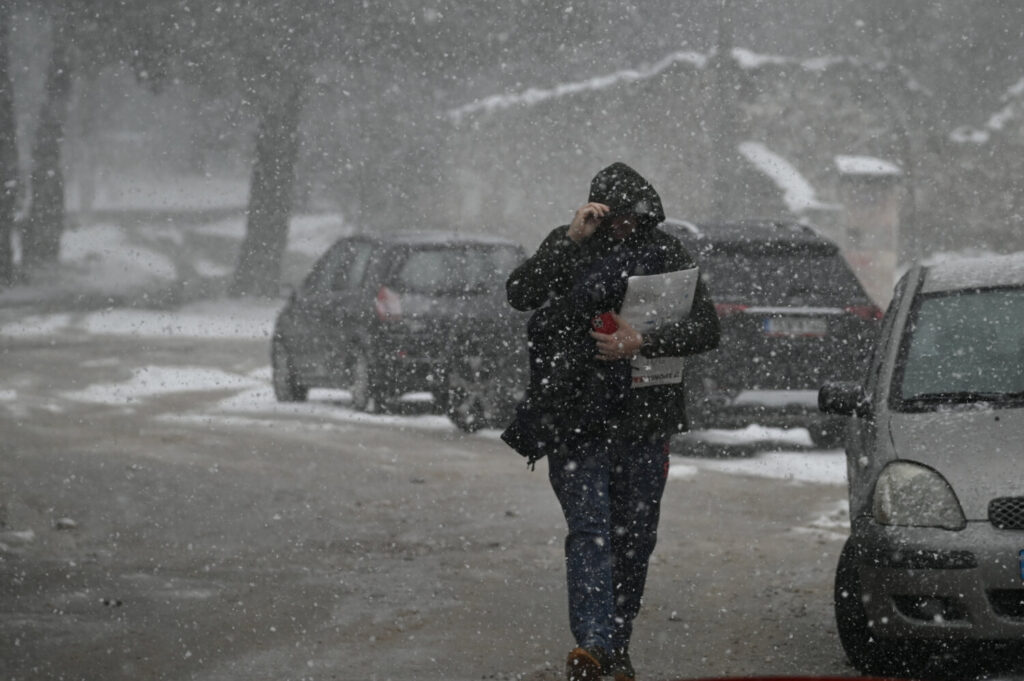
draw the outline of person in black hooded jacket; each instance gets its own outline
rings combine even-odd
[[[628,650],[633,620],[639,611],[649,559],[655,545],[660,502],[668,472],[668,438],[688,429],[682,382],[638,387],[632,386],[630,361],[636,354],[649,358],[697,354],[718,347],[719,321],[704,280],[699,280],[689,316],[641,335],[618,315],[630,276],[688,269],[698,265],[678,240],[657,228],[665,218],[660,197],[650,183],[625,163],[615,163],[599,172],[591,182],[588,203],[578,209],[571,224],[553,229],[534,254],[511,273],[506,284],[508,302],[519,311],[535,310],[528,323],[530,378],[526,395],[501,438],[534,465],[539,458],[549,457],[549,478],[569,526],[565,544],[570,625],[577,646],[569,655],[565,671],[569,679],[592,679],[606,673],[621,681],[634,678]],[[600,333],[592,328],[594,318],[610,310],[618,328],[613,334]]]

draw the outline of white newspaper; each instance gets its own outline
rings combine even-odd
[[[629,276],[627,291],[620,313],[621,317],[642,334],[647,333],[664,324],[686,319],[690,312],[699,276],[698,267],[655,275]],[[657,385],[681,383],[684,359],[680,357],[668,357],[648,358],[638,355],[632,362],[632,388],[639,388]]]

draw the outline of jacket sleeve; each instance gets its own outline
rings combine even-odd
[[[544,304],[549,298],[567,293],[572,287],[575,266],[580,256],[580,247],[568,237],[568,226],[563,226],[555,229],[545,238],[535,254],[520,265],[510,275],[506,283],[506,293],[509,304],[514,308],[521,311],[533,310]]]

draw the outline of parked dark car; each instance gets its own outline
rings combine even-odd
[[[835,577],[835,612],[840,640],[852,664],[866,673],[919,675],[934,652],[948,657],[984,645],[991,649],[1005,648],[1017,662],[1024,642],[1024,478],[1021,474],[1024,451],[1024,256],[1017,254],[912,267],[896,286],[869,369],[852,382],[825,385],[819,395],[822,410],[848,418],[847,457],[851,533],[840,555]]]
[[[693,357],[687,363],[688,408],[694,429],[741,427],[753,423],[769,426],[806,427],[815,445],[834,448],[842,443],[843,420],[822,415],[817,409],[817,389],[828,380],[849,380],[861,375],[876,334],[881,311],[870,299],[834,243],[806,224],[771,221],[748,221],[700,224],[668,219],[661,228],[678,237],[698,261],[714,299],[723,330],[718,350]]]
[[[340,239],[321,257],[278,315],[272,342],[273,385],[278,401],[304,400],[313,386],[349,389],[355,409],[375,411],[405,392],[427,391],[460,428],[468,431],[505,422],[511,415],[526,382],[525,317],[509,308],[504,299],[504,282],[509,272],[526,257],[522,247],[510,240],[443,232],[407,233],[373,236],[359,235]]]

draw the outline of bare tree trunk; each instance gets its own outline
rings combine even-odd
[[[70,16],[58,9],[59,13],[54,22],[53,43],[47,76],[45,96],[41,109],[32,152],[33,169],[31,175],[31,206],[27,226],[23,234],[23,266],[30,267],[58,260],[60,241],[65,225],[65,188],[61,149],[64,138],[68,107],[71,91]]]
[[[0,1],[0,287],[12,283],[14,276],[14,268],[12,238],[14,223],[18,181],[18,171],[16,137],[16,121],[14,113],[14,94],[8,66],[9,54],[8,41],[10,30],[11,9],[9,3]]]
[[[65,145],[65,151],[70,157],[65,161],[65,166],[71,168],[77,199],[77,211],[84,214],[91,213],[95,203],[97,167],[95,150],[96,146],[95,140],[98,106],[96,77],[87,76],[79,79],[68,120],[70,144]]]
[[[715,217],[721,218],[731,212],[739,167],[739,161],[737,149],[738,89],[739,72],[733,56],[733,17],[728,0],[719,0],[716,52],[712,66],[714,80],[715,102],[712,112],[712,155],[714,172],[712,210]]]
[[[256,137],[255,159],[250,186],[246,232],[241,248],[229,293],[235,297],[248,296],[274,297],[279,293],[282,260],[287,241],[288,224],[291,216],[295,179],[295,169],[299,148],[299,126],[303,104],[303,94],[305,83],[299,79],[284,90],[281,99],[264,105]]]

